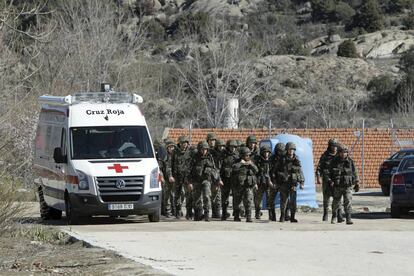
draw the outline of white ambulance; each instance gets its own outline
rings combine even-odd
[[[43,95],[38,100],[41,105],[41,111],[36,136],[34,166],[40,204],[41,218],[46,219],[60,219],[64,210],[69,224],[79,223],[80,219],[97,215],[116,216],[139,215],[148,215],[150,222],[157,222],[160,218],[161,190],[158,165],[145,119],[137,104],[142,102],[142,97],[134,94],[114,92],[106,87],[106,92],[80,93],[63,97]]]

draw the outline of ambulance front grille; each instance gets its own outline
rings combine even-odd
[[[103,202],[121,202],[138,201],[143,193],[144,191],[144,184],[145,180],[144,176],[129,176],[127,177],[97,177],[97,183],[98,191],[99,195]],[[118,180],[122,180],[124,181],[121,185],[117,185]]]

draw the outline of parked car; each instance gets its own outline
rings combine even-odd
[[[401,214],[405,214],[414,209],[414,155],[410,155],[403,158],[400,163],[398,167],[392,177],[391,186],[391,192],[390,196],[391,206],[391,216],[394,218],[399,218]]]
[[[401,150],[393,154],[381,164],[379,171],[379,182],[381,186],[382,191],[385,196],[389,196],[390,194],[390,186],[391,182],[392,172],[394,168],[397,168],[400,163],[400,162],[405,156],[414,155],[414,149],[404,149],[406,150]]]

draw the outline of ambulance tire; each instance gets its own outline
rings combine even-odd
[[[68,194],[65,194],[65,203],[67,224],[70,225],[75,225],[80,224],[80,218],[77,214],[73,213],[72,205],[69,197]]]
[[[51,219],[56,220],[60,220],[62,217],[62,211],[60,210],[58,210],[47,205],[44,198],[43,190],[41,186],[39,186],[38,191],[39,200],[40,208],[40,214],[42,219],[45,220],[49,220]]]
[[[152,222],[159,222],[160,220],[161,213],[161,209],[159,207],[156,212],[148,215],[149,221]]]

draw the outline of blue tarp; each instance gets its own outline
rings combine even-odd
[[[297,199],[297,206],[308,206],[314,208],[318,208],[316,200],[315,177],[314,168],[313,151],[312,140],[308,138],[302,138],[296,135],[286,134],[280,134],[270,139],[265,139],[260,141],[260,146],[267,144],[271,147],[273,152],[277,143],[281,142],[285,144],[288,142],[292,142],[295,143],[297,149],[296,154],[301,162],[304,175],[305,179],[305,187],[303,191],[298,188]],[[276,206],[279,208],[280,196],[278,193],[276,202]],[[266,199],[264,199],[263,206],[266,206]]]

